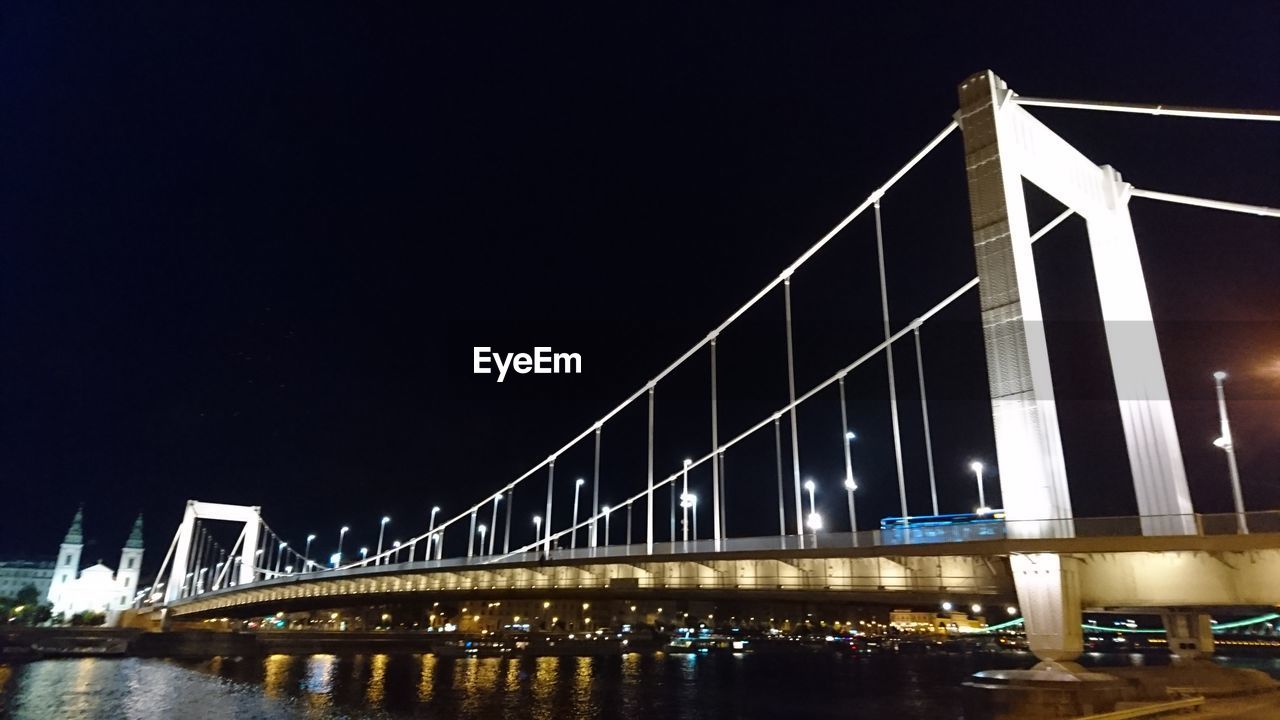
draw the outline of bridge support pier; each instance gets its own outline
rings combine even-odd
[[[1213,653],[1215,648],[1211,627],[1210,617],[1207,613],[1192,611],[1170,611],[1163,612],[1162,617],[1169,649],[1177,662],[1188,662]]]
[[[1029,670],[992,670],[975,673],[965,685],[965,717],[989,720],[1072,717],[1112,711],[1127,689],[1125,682],[1106,674],[1087,671],[1074,660],[1084,651],[1081,623],[1081,559],[1072,556],[1048,553],[1010,554],[1010,563],[1030,648],[1040,662]]]
[[[1048,553],[1011,555],[1010,563],[1030,649],[1041,662],[1037,669],[1058,669],[1074,673],[1083,669],[1073,661],[1083,652],[1082,616],[1079,565],[1080,560],[1074,557]]]

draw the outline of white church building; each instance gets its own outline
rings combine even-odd
[[[137,587],[143,555],[142,516],[139,515],[122,550],[119,567],[115,571],[99,562],[80,571],[81,554],[84,546],[82,508],[77,511],[61,545],[48,595],[55,616],[61,612],[66,619],[82,611],[106,612],[108,625],[112,623],[119,611],[131,607]]]

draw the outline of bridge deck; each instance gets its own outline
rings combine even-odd
[[[462,558],[352,567],[277,577],[184,598],[168,605],[175,616],[206,616],[256,608],[298,609],[405,598],[408,593],[475,597],[568,594],[635,596],[639,594],[721,596],[748,593],[755,597],[777,597],[808,593],[834,600],[914,603],[935,601],[939,596],[1013,598],[1013,582],[1007,559],[1012,554],[1051,553],[1089,558],[1084,570],[1086,603],[1095,606],[1140,606],[1175,599],[1161,597],[1165,587],[1183,587],[1181,604],[1270,604],[1279,596],[1270,570],[1280,569],[1280,532],[1245,535],[1111,535],[1099,533],[1061,537],[1012,537],[1006,526],[996,531],[943,527],[918,533],[891,531],[807,536],[803,549],[795,536],[727,540],[718,553],[711,541],[657,544],[651,556],[642,545],[555,550],[547,558],[531,552],[489,557]],[[1207,578],[1200,593],[1186,593],[1180,578],[1193,567],[1198,577]],[[1241,569],[1234,568],[1235,559],[1249,559]]]

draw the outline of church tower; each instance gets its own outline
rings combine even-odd
[[[112,605],[120,610],[131,606],[137,586],[143,557],[143,518],[140,513],[134,524],[131,532],[122,550],[120,562],[116,575],[116,580],[120,588],[120,597],[112,599]]]
[[[75,583],[79,570],[81,554],[84,544],[82,524],[82,505],[77,511],[60,547],[60,551],[55,563],[55,568],[48,595],[48,599],[53,606],[53,613],[61,612],[70,600],[69,593]]]

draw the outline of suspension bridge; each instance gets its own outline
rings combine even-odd
[[[189,501],[156,583],[139,604],[186,618],[379,602],[414,594],[475,598],[565,594],[637,597],[821,596],[906,603],[952,598],[1018,600],[1032,651],[1044,662],[1069,661],[1082,651],[1081,613],[1087,608],[1165,613],[1171,648],[1191,654],[1213,648],[1208,614],[1213,608],[1272,608],[1280,596],[1280,511],[1248,512],[1240,491],[1224,404],[1220,445],[1229,454],[1236,512],[1218,515],[1197,514],[1192,502],[1129,208],[1133,199],[1280,219],[1278,209],[1133,187],[1112,166],[1098,166],[1030,112],[1041,107],[1178,117],[1241,122],[1280,122],[1275,112],[1045,99],[1019,96],[989,70],[963,81],[954,118],[836,225],[705,336],[603,416],[516,478],[488,489],[469,507],[447,518],[435,507],[421,532],[405,542],[344,552],[345,526],[327,563],[311,557],[312,540],[291,544],[266,522],[258,507]],[[1073,215],[1085,219],[1138,516],[1089,519],[1073,515],[1032,246]],[[1003,508],[986,508],[982,465],[974,463],[979,499],[975,512],[945,517],[940,513],[921,336],[937,313],[972,291],[978,294]],[[939,289],[936,304],[902,327],[891,323],[881,202],[925,157],[957,135],[963,145],[977,277],[957,287]],[[852,223],[869,214],[874,225],[883,339],[805,390],[797,387],[792,298],[793,279]],[[785,317],[787,403],[748,422],[720,416],[717,338],[758,304],[781,293]],[[845,379],[879,358],[885,361],[900,517],[884,524],[859,524]],[[655,397],[673,371],[694,363],[707,364],[711,441],[705,452],[671,469],[655,466]],[[756,435],[773,440],[778,532],[766,536],[738,537],[728,534],[726,454]],[[841,426],[829,429],[843,454],[846,519],[817,513],[813,484],[805,483],[798,425],[808,402],[833,395],[839,401]],[[647,458],[643,476],[632,479],[634,494],[610,505],[601,502],[601,457],[606,430],[621,412],[639,405],[647,415]],[[931,514],[912,516],[908,507],[894,351],[914,354],[927,467]],[[1042,227],[1030,227],[1023,179],[1057,199],[1066,209]],[[545,482],[529,542],[524,520],[512,531],[516,488],[538,489]],[[557,474],[557,460],[585,445],[594,453],[590,477]],[[231,548],[218,546],[204,524],[234,522],[242,528]],[[690,472],[711,475],[709,499],[689,492]],[[556,489],[573,488],[572,512],[555,506]],[[445,536],[464,539],[465,553],[446,557]]]

